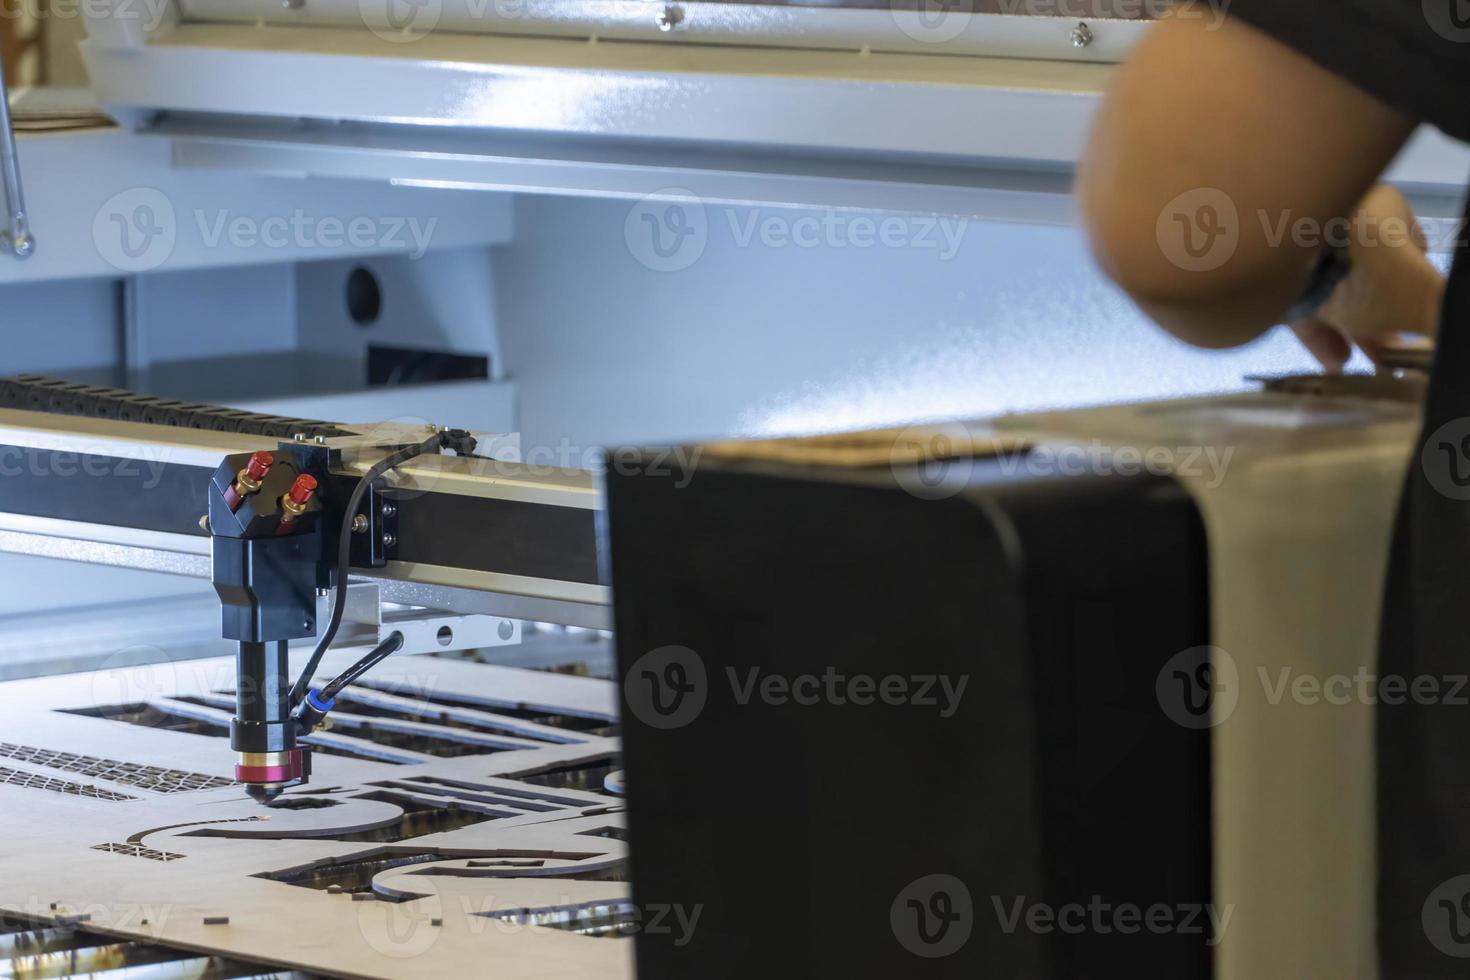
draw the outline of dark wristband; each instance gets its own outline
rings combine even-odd
[[[1327,245],[1315,261],[1302,294],[1284,316],[1283,323],[1291,324],[1306,319],[1316,313],[1328,300],[1336,288],[1351,271],[1352,265],[1347,246]]]

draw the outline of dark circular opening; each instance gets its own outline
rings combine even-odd
[[[376,322],[381,313],[382,301],[381,287],[375,274],[365,267],[358,266],[352,270],[347,279],[346,288],[346,301],[349,314],[355,324],[361,327],[367,327]]]
[[[453,639],[453,632],[451,628],[447,626],[441,626],[437,632],[437,641],[442,646],[449,646]]]

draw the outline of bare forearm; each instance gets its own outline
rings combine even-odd
[[[1208,347],[1233,346],[1253,339],[1277,323],[1300,294],[1327,230],[1340,226],[1413,130],[1413,122],[1274,41],[1235,21],[1212,33],[1201,22],[1180,20],[1161,23],[1121,70],[1100,111],[1078,181],[1079,203],[1099,265],[1162,327],[1186,341]]]

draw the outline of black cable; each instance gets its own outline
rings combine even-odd
[[[371,467],[357,483],[345,507],[339,537],[333,607],[327,624],[302,674],[291,690],[289,705],[294,709],[306,695],[310,682],[339,628],[346,604],[353,520],[363,499],[372,483],[393,468],[422,454],[436,452],[448,446],[458,450],[467,443],[473,452],[474,440],[460,430],[437,432],[424,442],[398,450]]]
[[[318,700],[329,705],[342,690],[357,680],[365,673],[386,658],[401,649],[404,643],[404,638],[401,632],[395,631],[390,636],[362,658],[327,684],[319,693]]]
[[[394,631],[391,635],[362,658],[327,684],[323,690],[309,690],[303,700],[290,712],[298,738],[310,735],[323,723],[336,704],[336,698],[343,689],[357,680],[372,667],[403,647],[404,639],[402,632]]]

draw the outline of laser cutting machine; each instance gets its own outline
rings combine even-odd
[[[154,852],[194,860],[197,836],[248,840],[243,856],[270,866],[279,841],[320,839],[346,851],[315,858],[321,884],[443,909],[438,876],[460,882],[460,897],[493,888],[536,882],[549,858],[563,876],[536,906],[518,893],[487,916],[592,935],[647,930],[647,909],[698,910],[700,928],[676,942],[650,929],[636,940],[640,976],[739,975],[796,964],[816,977],[927,959],[891,906],[910,884],[938,873],[959,884],[963,940],[934,969],[1007,968],[1029,976],[1077,976],[1139,962],[1180,977],[1248,975],[1274,964],[1332,964],[1346,975],[1372,975],[1372,708],[1272,697],[1274,671],[1327,679],[1373,671],[1376,613],[1397,487],[1415,431],[1418,384],[1409,378],[1274,381],[1260,392],[805,439],[723,442],[696,447],[694,470],[671,469],[653,452],[608,475],[607,501],[584,472],[528,473],[524,465],[477,454],[467,432],[439,429],[365,438],[349,427],[231,412],[236,432],[214,431],[220,411],[38,377],[6,381],[4,443],[15,464],[0,495],[8,550],[146,567],[170,565],[212,578],[237,656],[212,682],[174,678],[145,705],[77,704],[78,689],[42,677],[23,727],[50,711],[153,728],[212,721],[220,733],[195,768],[218,772],[228,747],[238,753],[234,775],[268,811],[213,783],[224,822],[270,819],[259,831],[211,829],[197,815],[146,838]],[[440,638],[402,619],[331,659],[336,681],[310,686],[310,658],[284,641],[309,637],[361,578],[385,600],[469,613],[525,602],[541,616],[588,620],[614,587],[620,690],[601,680],[588,719],[619,720],[626,747],[502,713],[572,714],[532,680],[505,685],[504,670],[433,691],[443,661],[417,656]],[[1175,929],[1019,929],[1000,910],[1019,907],[1167,910]],[[577,820],[631,849],[631,876],[607,872],[629,854],[516,846],[514,830],[530,833]],[[413,717],[482,733],[455,752],[394,755]],[[413,807],[474,808],[481,829],[374,832]],[[820,675],[867,678],[867,696],[781,697],[765,682]],[[761,898],[796,881],[811,898],[807,914],[769,921]],[[915,696],[874,724],[875,692],[896,679],[948,697]],[[415,766],[413,777],[342,767],[341,754]],[[520,756],[527,785],[485,778],[491,762]],[[576,951],[598,970],[626,960],[605,941]],[[281,962],[354,972],[288,944]],[[837,945],[822,937],[856,920],[883,925]],[[475,949],[463,933],[431,962],[442,968]],[[385,816],[315,810],[317,803],[389,807]],[[151,490],[128,462],[163,460]],[[306,872],[296,864],[257,876],[288,884]],[[590,897],[567,894],[582,881],[608,881]],[[1363,924],[1358,942],[1341,942],[1343,921]],[[221,932],[210,939],[238,956],[238,938]],[[843,884],[857,859],[869,886]],[[349,727],[318,730],[340,710]],[[779,874],[758,859],[780,851]]]
[[[1371,709],[1280,698],[1281,670],[1323,679],[1369,670],[1388,525],[1416,423],[1414,373],[1321,382],[1287,339],[1211,356],[1166,342],[1100,279],[1071,223],[1070,172],[1111,67],[1149,26],[1129,4],[1022,11],[1005,4],[752,3],[108,0],[87,7],[85,106],[15,111],[27,247],[0,257],[0,307],[10,323],[0,393],[0,833],[0,959],[240,975],[588,977],[1114,975],[1123,963],[1173,977],[1374,976]],[[1424,132],[1392,172],[1429,220],[1454,220],[1467,155]]]

